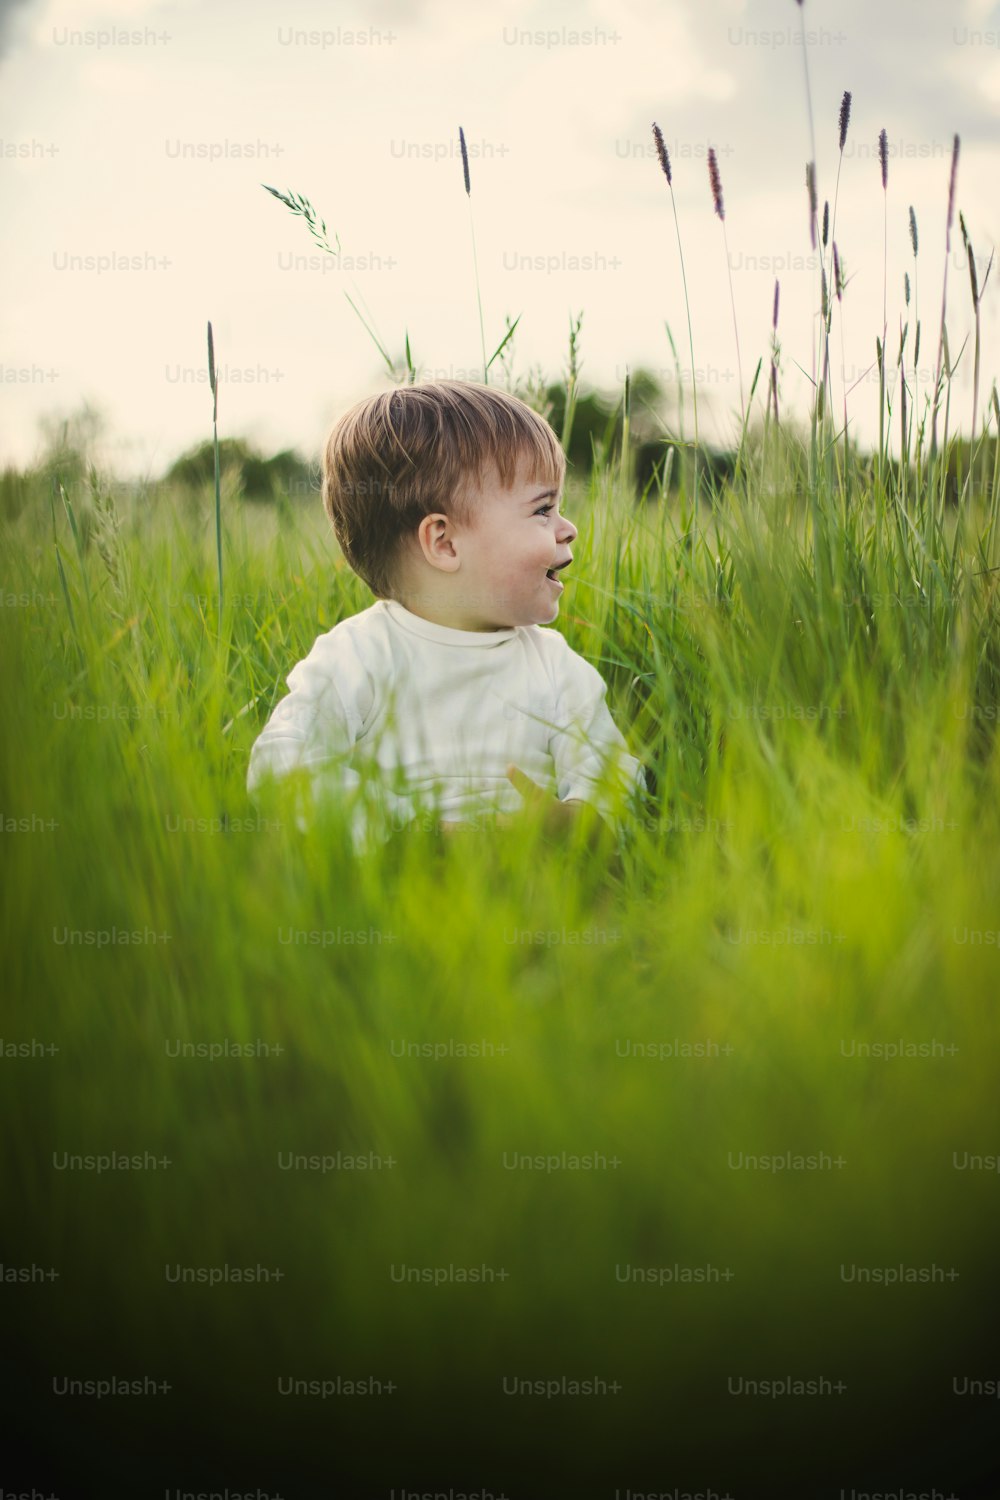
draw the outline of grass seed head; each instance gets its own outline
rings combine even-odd
[[[101,482],[95,467],[92,463],[87,473],[93,512],[92,532],[98,553],[108,574],[113,590],[120,600],[124,600],[130,589],[131,565],[121,537],[121,520],[111,490]],[[119,618],[117,611],[111,611]]]
[[[669,157],[660,126],[654,122],[652,128],[656,148],[661,168],[669,185],[672,186],[672,175]]]
[[[841,102],[839,122],[839,149],[843,154],[846,142],[850,120],[852,100],[852,95],[850,91],[845,91]]]
[[[827,247],[829,234],[829,201],[825,200],[824,205],[822,231],[822,243],[824,248]]]
[[[908,273],[904,273],[904,280],[905,302],[906,306],[909,307],[910,301],[910,281]]]
[[[834,287],[838,302],[842,302],[842,296],[844,283],[843,280],[842,268],[837,244],[834,240],[833,247]]]
[[[815,163],[809,162],[806,166],[806,183],[809,202],[809,213],[810,235],[812,249],[816,249],[816,241],[815,224],[817,209],[817,198],[815,182]]]
[[[213,396],[216,394],[216,374],[214,354],[214,342],[212,325],[210,320],[207,325],[207,339],[209,380],[210,386]]]
[[[463,128],[459,126],[459,138],[463,169],[465,191],[468,196],[471,196],[471,191],[469,165],[467,149]]]
[[[882,184],[884,190],[887,190],[888,172],[888,139],[886,130],[882,129],[880,133],[878,142]]]
[[[773,309],[772,326],[773,330],[776,330],[778,322],[779,308],[780,282],[776,279],[775,283]]]
[[[946,250],[950,252],[950,243],[951,231],[954,220],[955,196],[956,191],[958,162],[960,149],[960,136],[956,133],[954,137],[952,160],[950,174],[947,221]]]
[[[708,166],[715,213],[724,221],[725,216],[722,186],[715,149],[710,147],[708,153]]]

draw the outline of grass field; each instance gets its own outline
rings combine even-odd
[[[693,521],[687,495],[635,505],[617,466],[570,483],[577,559],[557,627],[608,679],[613,710],[655,787],[622,852],[589,861],[528,829],[452,839],[408,832],[359,861],[337,807],[307,831],[246,801],[247,754],[296,659],[368,596],[335,553],[319,506],[265,511],[223,496],[225,603],[219,622],[212,495],[122,499],[79,485],[55,511],[42,483],[4,529],[2,814],[6,855],[5,1265],[55,1268],[59,1279],[6,1288],[8,1329],[27,1340],[13,1422],[38,1442],[57,1430],[61,1456],[35,1460],[32,1482],[72,1484],[86,1454],[131,1493],[222,1487],[291,1496],[443,1490],[531,1495],[690,1491],[814,1495],[897,1487],[986,1495],[988,1403],[952,1385],[997,1375],[982,1338],[995,1275],[997,998],[1000,993],[1000,549],[990,444],[959,508],[945,508],[926,468],[905,497],[858,462],[849,490],[788,433],[748,443],[740,477]],[[116,1377],[169,1383],[142,1395],[70,1396],[58,1382]],[[751,1396],[742,1381],[830,1381],[815,1395]],[[596,1380],[596,1392],[523,1394],[515,1381]],[[342,1383],[373,1378],[382,1390],[353,1395]]]
[[[637,500],[627,385],[617,441],[567,487],[579,538],[557,629],[605,675],[614,716],[646,767],[651,794],[618,845],[590,856],[532,823],[453,836],[409,828],[360,858],[347,806],[329,805],[300,827],[292,796],[255,808],[244,791],[250,747],[314,638],[371,601],[334,548],[319,504],[250,505],[231,484],[129,492],[79,468],[0,476],[5,569],[0,651],[5,692],[0,791],[6,866],[4,1305],[11,1440],[0,1482],[32,1494],[298,1497],[736,1497],[995,1496],[996,1345],[987,1341],[999,1219],[996,1084],[1000,983],[1000,400],[980,401],[982,292],[963,216],[975,324],[973,414],[968,439],[957,439],[944,283],[934,394],[906,406],[907,332],[901,332],[895,407],[882,322],[877,453],[860,452],[828,351],[846,281],[810,162],[811,234],[822,268],[813,345],[816,403],[803,433],[779,406],[778,287],[770,369],[757,365],[728,478],[683,431],[669,431],[649,495]],[[323,244],[327,229],[307,199],[269,188]],[[576,321],[560,422],[567,447],[576,397]],[[713,205],[726,230],[715,151],[709,153]],[[947,221],[950,251],[959,143],[954,140]],[[841,162],[851,111],[847,93],[839,114]],[[919,346],[913,210],[914,343]]]

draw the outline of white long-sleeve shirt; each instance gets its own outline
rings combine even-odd
[[[278,704],[251,751],[246,784],[252,797],[268,775],[280,777],[305,767],[315,794],[349,794],[373,787],[392,828],[402,828],[423,808],[443,821],[469,822],[486,813],[514,813],[523,801],[505,774],[511,762],[560,799],[577,798],[592,803],[608,821],[615,822],[615,806],[644,783],[642,766],[630,753],[605,704],[606,685],[597,670],[570,648],[558,631],[533,625],[477,633],[459,630],[420,618],[395,601],[381,600],[317,638],[309,654],[288,673],[289,694]],[[364,840],[364,817],[354,824],[356,839]]]

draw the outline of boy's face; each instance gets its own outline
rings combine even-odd
[[[512,490],[504,490],[494,471],[478,492],[471,492],[471,524],[454,526],[454,543],[461,564],[453,578],[468,621],[461,629],[484,630],[522,625],[551,623],[557,617],[563,585],[557,572],[573,561],[569,547],[578,534],[574,524],[558,512],[561,494],[544,481],[530,481],[522,469]]]

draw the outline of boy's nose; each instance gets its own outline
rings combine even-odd
[[[577,537],[578,531],[574,524],[567,517],[560,517],[561,523],[559,534],[559,539],[570,543]]]

